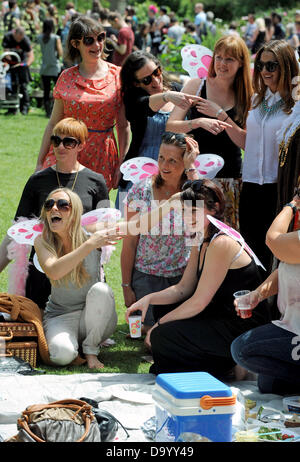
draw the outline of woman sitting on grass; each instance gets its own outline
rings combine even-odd
[[[222,220],[224,215],[225,201],[221,189],[211,180],[197,180],[184,184],[183,191],[172,196],[171,200],[180,199],[192,216],[184,221],[193,227],[193,232],[203,232],[204,240],[200,246],[193,246],[188,264],[180,282],[164,290],[147,295],[132,305],[127,311],[127,316],[138,310],[142,310],[142,322],[150,304],[153,304],[153,311],[156,323],[148,332],[146,338],[151,346],[154,362],[149,371],[155,374],[175,372],[206,371],[217,376],[223,376],[235,366],[230,350],[231,342],[241,333],[267,322],[269,318],[266,309],[262,306],[247,320],[237,318],[233,304],[233,292],[243,289],[253,289],[260,281],[259,271],[254,260],[237,241],[219,232],[209,220],[207,214]]]
[[[65,188],[60,188],[51,192],[43,205],[41,213],[41,220],[44,224],[43,232],[35,240],[34,245],[40,265],[50,280],[51,284],[51,293],[46,306],[43,323],[51,360],[55,364],[63,366],[70,364],[79,365],[87,361],[88,368],[103,368],[104,366],[98,359],[100,344],[113,333],[117,324],[117,317],[112,289],[106,283],[100,282],[100,257],[101,247],[113,243],[113,239],[118,239],[116,228],[99,230],[90,235],[81,227],[82,203],[78,195],[69,189]],[[80,345],[86,359],[80,358],[78,351]]]

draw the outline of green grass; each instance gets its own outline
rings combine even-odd
[[[2,240],[11,224],[25,183],[34,170],[43,132],[48,120],[40,108],[32,108],[29,114],[25,117],[19,114],[15,116],[4,116],[4,111],[0,111],[0,174],[1,182],[0,205],[0,239]],[[114,334],[111,338],[116,342],[114,346],[102,348],[99,357],[106,367],[100,371],[107,373],[148,373],[149,363],[144,362],[141,357],[148,354],[142,340],[135,340],[125,339],[128,328],[124,315],[125,309],[121,284],[120,254],[122,244],[118,243],[105,270],[107,281],[114,291],[118,316],[118,325]],[[86,367],[77,367],[53,368],[42,365],[39,367],[48,373],[65,374],[85,372],[95,372],[95,370],[90,370]],[[8,276],[8,267],[0,275],[0,292],[7,292]],[[111,191],[110,197],[114,202],[117,191]]]

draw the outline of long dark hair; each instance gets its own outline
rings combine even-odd
[[[122,92],[124,93],[129,90],[135,88],[136,76],[136,72],[142,68],[148,61],[152,61],[158,66],[162,67],[159,59],[150,53],[141,50],[137,50],[128,55],[122,66],[121,72],[120,74],[121,78]],[[171,89],[171,82],[169,76],[162,69],[163,81],[163,86],[167,89]]]
[[[224,221],[225,199],[224,194],[220,188],[212,181],[208,179],[200,179],[192,181],[188,180],[182,187],[182,191],[180,195],[181,202],[187,201],[192,207],[196,207],[198,201],[203,201],[207,209],[214,212],[213,216],[218,219]],[[210,241],[213,236],[217,231],[217,228],[211,223],[210,223],[207,230],[207,236],[205,241]]]
[[[51,35],[54,31],[55,27],[53,19],[49,18],[51,19],[45,19],[43,22],[43,34],[42,39],[44,43],[47,43],[49,40]]]
[[[165,132],[163,136],[162,137],[161,145],[163,144],[172,145],[182,149],[182,157],[184,154],[187,146],[186,143],[185,135],[184,134],[180,134],[169,132]],[[159,172],[154,178],[154,184],[158,189],[162,186],[164,185],[164,181]],[[184,171],[183,172],[181,178],[181,186],[186,182],[187,178],[187,177]]]
[[[260,71],[256,68],[256,64],[260,59],[263,52],[272,52],[275,56],[276,60],[279,64],[280,75],[277,89],[284,102],[283,111],[288,114],[290,114],[295,103],[293,96],[293,88],[297,86],[297,82],[293,82],[294,77],[297,77],[299,73],[299,69],[294,50],[285,40],[273,40],[261,46],[256,55],[254,64],[253,83],[254,90],[257,95],[255,102],[254,108],[261,104],[266,92],[267,88],[262,79]]]

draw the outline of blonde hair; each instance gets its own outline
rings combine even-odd
[[[88,138],[88,131],[87,127],[83,121],[70,117],[66,118],[60,120],[54,127],[53,132],[54,135],[61,135],[63,134],[68,136],[73,137],[80,141],[81,144],[85,143]]]
[[[253,78],[253,84],[254,90],[257,95],[255,102],[254,108],[261,104],[266,92],[267,87],[263,81],[261,74],[255,66],[256,62],[260,60],[263,52],[272,52],[275,56],[276,60],[279,64],[279,72],[280,72],[277,90],[284,102],[283,112],[290,114],[295,103],[292,93],[293,93],[293,88],[298,84],[292,82],[293,78],[299,76],[299,69],[293,48],[284,40],[273,40],[268,43],[263,45],[258,51],[255,58]]]
[[[213,57],[209,67],[208,76],[211,77],[215,77],[216,75],[214,67],[215,55],[221,51],[225,54],[238,60],[241,65],[236,74],[233,85],[234,93],[236,97],[236,115],[235,120],[240,123],[242,127],[245,127],[247,118],[251,105],[251,98],[253,93],[250,68],[250,58],[248,49],[243,39],[234,35],[228,35],[220,38],[216,43],[214,48]]]
[[[55,193],[62,192],[68,195],[71,207],[71,212],[69,218],[69,223],[68,230],[71,247],[71,251],[76,249],[88,239],[87,235],[84,231],[81,225],[81,218],[83,210],[81,199],[76,193],[67,188],[58,188],[49,193],[46,200],[51,198]],[[47,213],[43,205],[41,212],[40,219],[44,225],[42,233],[42,240],[43,244],[51,253],[59,258],[65,255],[62,240],[52,231],[51,231],[47,217]],[[82,260],[74,269],[62,278],[58,280],[50,280],[53,286],[67,286],[70,282],[80,287],[81,287],[87,282],[90,277],[85,268]]]

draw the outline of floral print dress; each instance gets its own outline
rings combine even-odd
[[[114,127],[116,119],[121,107],[121,97],[120,68],[108,62],[108,72],[105,78],[98,80],[91,80],[83,78],[80,74],[78,65],[72,67],[63,71],[58,80],[54,89],[53,94],[54,98],[63,100],[64,110],[64,118],[71,117],[83,121],[86,125],[89,131],[89,135],[85,148],[78,154],[78,159],[81,164],[104,176],[108,190],[112,188],[112,179],[116,168],[118,164],[118,153],[117,144],[114,132]],[[44,160],[43,167],[46,168],[56,163],[52,147]]]

